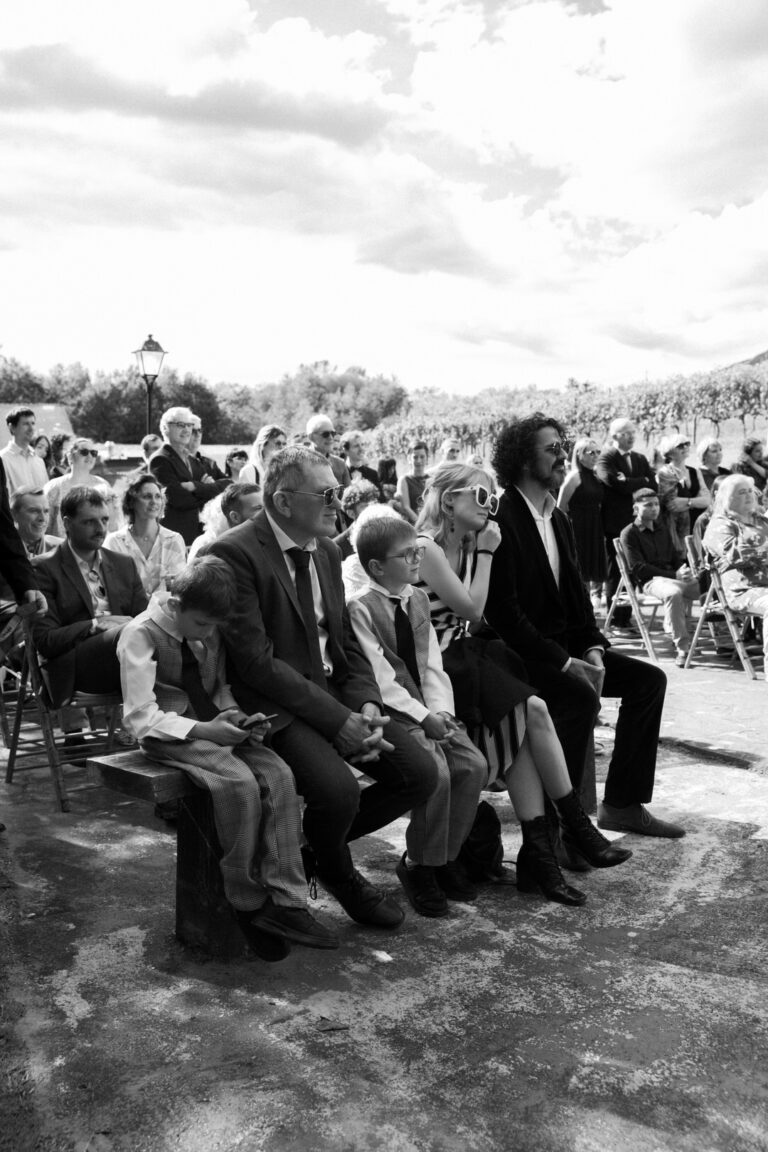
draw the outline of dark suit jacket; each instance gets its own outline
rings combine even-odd
[[[4,468],[0,459],[0,571],[17,601],[19,602],[24,592],[36,588],[37,584],[27,554],[14,523],[11,515]]]
[[[48,610],[44,617],[33,619],[33,636],[39,653],[47,662],[46,668],[51,684],[51,694],[56,699],[69,699],[74,689],[75,663],[75,647],[90,635],[93,607],[89,590],[68,544],[62,543],[54,551],[33,560],[38,586],[43,591],[48,603]],[[132,559],[103,548],[101,552],[103,582],[108,596],[111,614],[135,617],[147,607],[147,598]]]
[[[199,514],[203,505],[223,491],[231,482],[227,479],[203,482],[202,478],[206,473],[206,466],[195,457],[190,457],[187,465],[179,454],[168,444],[164,444],[150,459],[149,469],[166,492],[166,510],[162,522],[164,526],[181,534],[188,548],[201,532]],[[195,482],[195,491],[189,491],[181,487],[182,482]]]
[[[615,447],[603,449],[598,459],[595,468],[596,477],[604,484],[606,489],[602,504],[602,516],[605,533],[610,538],[618,536],[623,528],[633,520],[633,497],[635,492],[642,488],[650,488],[657,492],[658,487],[654,472],[647,458],[642,454],[634,451],[629,453],[632,466],[632,474],[627,476],[627,465],[623,454]]]
[[[535,683],[535,665],[543,663],[562,669],[570,656],[582,658],[586,649],[598,645],[607,649],[610,645],[597,628],[590,599],[578,566],[572,529],[568,517],[558,509],[554,509],[552,521],[560,555],[560,586],[556,584],[543,543],[535,522],[523,498],[516,488],[510,488],[501,498],[497,518],[503,539],[493,557],[488,598],[485,611],[485,618],[507,644],[519,654],[529,667]]]
[[[261,511],[256,517],[222,534],[206,551],[225,560],[234,571],[238,586],[237,611],[223,631],[228,650],[230,681],[235,695],[245,711],[278,712],[272,728],[280,729],[297,716],[330,739],[339,731],[352,711],[359,711],[364,703],[371,702],[381,707],[381,697],[371,668],[352,631],[344,601],[339,550],[330,540],[318,538],[314,560],[324,601],[329,635],[329,654],[333,664],[332,692],[311,681],[310,651],[293,581],[265,513]]]

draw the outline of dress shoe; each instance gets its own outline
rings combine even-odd
[[[322,875],[318,875],[321,884],[340,904],[353,920],[364,925],[389,929],[398,928],[406,916],[399,904],[371,884],[358,870],[354,869],[351,875],[343,881],[328,881]]]
[[[655,817],[641,804],[635,804],[620,808],[601,803],[598,812],[598,827],[608,830],[634,833],[647,836],[665,838],[682,838],[686,833],[682,827]]]
[[[685,668],[688,654],[687,650],[680,650],[676,652],[674,663],[676,667],[681,668]]]
[[[309,947],[324,949],[334,949],[339,947],[339,940],[334,934],[311,915],[306,908],[296,907],[276,906],[270,897],[264,905],[253,914],[252,924],[263,933]]]
[[[6,829],[6,825],[5,827],[4,823],[0,823],[0,833],[5,831]]]
[[[472,902],[477,898],[478,892],[477,886],[471,882],[463,866],[459,860],[454,860],[434,869],[436,881],[439,887],[448,899],[458,902]]]
[[[290,952],[290,945],[285,939],[266,933],[256,927],[254,920],[259,910],[246,911],[242,910],[235,910],[235,918],[251,950],[261,959],[268,962],[277,962],[287,957]]]
[[[436,871],[435,867],[413,864],[408,865],[405,853],[396,867],[396,873],[411,905],[417,913],[425,917],[438,918],[446,916],[449,910],[446,895],[439,885],[435,875]]]

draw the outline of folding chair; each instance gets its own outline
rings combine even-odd
[[[657,597],[638,591],[633,585],[630,577],[628,563],[621,541],[618,537],[613,540],[620,576],[620,580],[604,625],[605,631],[609,630],[615,611],[619,607],[630,607],[637,621],[643,643],[650,658],[655,662],[659,661],[651,639],[650,630],[654,623],[658,609],[663,605],[663,601]],[[643,614],[643,609],[650,609],[650,617],[647,622]]]
[[[722,577],[715,564],[705,551],[701,551],[701,561],[709,576],[710,582],[700,613],[685,663],[686,670],[690,665],[698,646],[704,622],[708,624],[713,641],[717,647],[717,639],[712,623],[725,621],[736,653],[740,659],[744,670],[752,680],[756,679],[756,673],[747,650],[744,637],[750,623],[751,617],[749,613],[738,613],[728,605],[722,583]],[[686,536],[686,547],[690,538]]]
[[[24,636],[24,655],[18,689],[6,771],[6,783],[12,783],[19,761],[30,761],[25,766],[31,768],[40,766],[41,761],[47,760],[57,801],[63,813],[70,810],[63,769],[65,764],[84,761],[87,756],[112,751],[116,729],[120,719],[122,700],[120,696],[77,693],[66,703],[68,707],[85,709],[90,727],[84,734],[84,743],[69,746],[64,743],[65,736],[57,737],[54,731],[58,717],[50,696],[33,639],[31,625],[27,618],[22,621]],[[98,709],[104,709],[105,722],[97,726],[94,713]]]

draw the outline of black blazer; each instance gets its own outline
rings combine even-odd
[[[632,475],[627,475],[627,467],[624,455],[615,447],[603,449],[596,463],[595,474],[605,487],[602,505],[602,516],[605,533],[611,538],[618,536],[623,528],[633,520],[633,497],[635,492],[643,488],[650,488],[654,491],[659,490],[652,467],[644,455],[634,451],[629,453],[632,466]]]
[[[339,549],[328,539],[318,538],[314,559],[325,607],[333,672],[331,692],[314,683],[307,637],[295,588],[280,548],[264,512],[230,530],[206,547],[206,552],[224,559],[235,572],[238,586],[237,610],[224,629],[231,687],[243,710],[279,713],[272,725],[277,730],[296,716],[331,739],[345,723],[351,711],[359,711],[366,701],[381,706],[381,697],[370,666],[351,628],[344,600]]]
[[[0,571],[17,601],[21,600],[23,593],[38,586],[25,549],[14,523],[11,515],[4,468],[0,459]]]
[[[561,669],[572,655],[581,659],[587,649],[594,646],[609,647],[609,643],[597,628],[590,599],[578,565],[572,528],[568,517],[558,509],[553,510],[552,521],[560,556],[560,585],[556,584],[543,542],[526,502],[516,488],[511,488],[501,497],[497,518],[501,532],[501,544],[493,556],[489,590],[485,613],[488,622],[512,649],[519,654],[532,671],[542,663]]]
[[[189,457],[188,465],[167,442],[149,460],[149,470],[165,490],[166,498],[166,508],[162,523],[166,528],[181,533],[188,548],[201,531],[199,513],[204,504],[215,497],[229,485],[229,480],[201,481],[206,472],[205,464],[195,457]],[[189,491],[181,487],[182,482],[195,482],[195,491]]]

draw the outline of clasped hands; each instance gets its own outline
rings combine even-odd
[[[360,764],[377,760],[382,751],[393,751],[394,746],[384,739],[383,728],[389,721],[389,717],[382,716],[375,704],[364,704],[360,713],[352,712],[332,740],[333,744],[346,761],[353,764]]]

